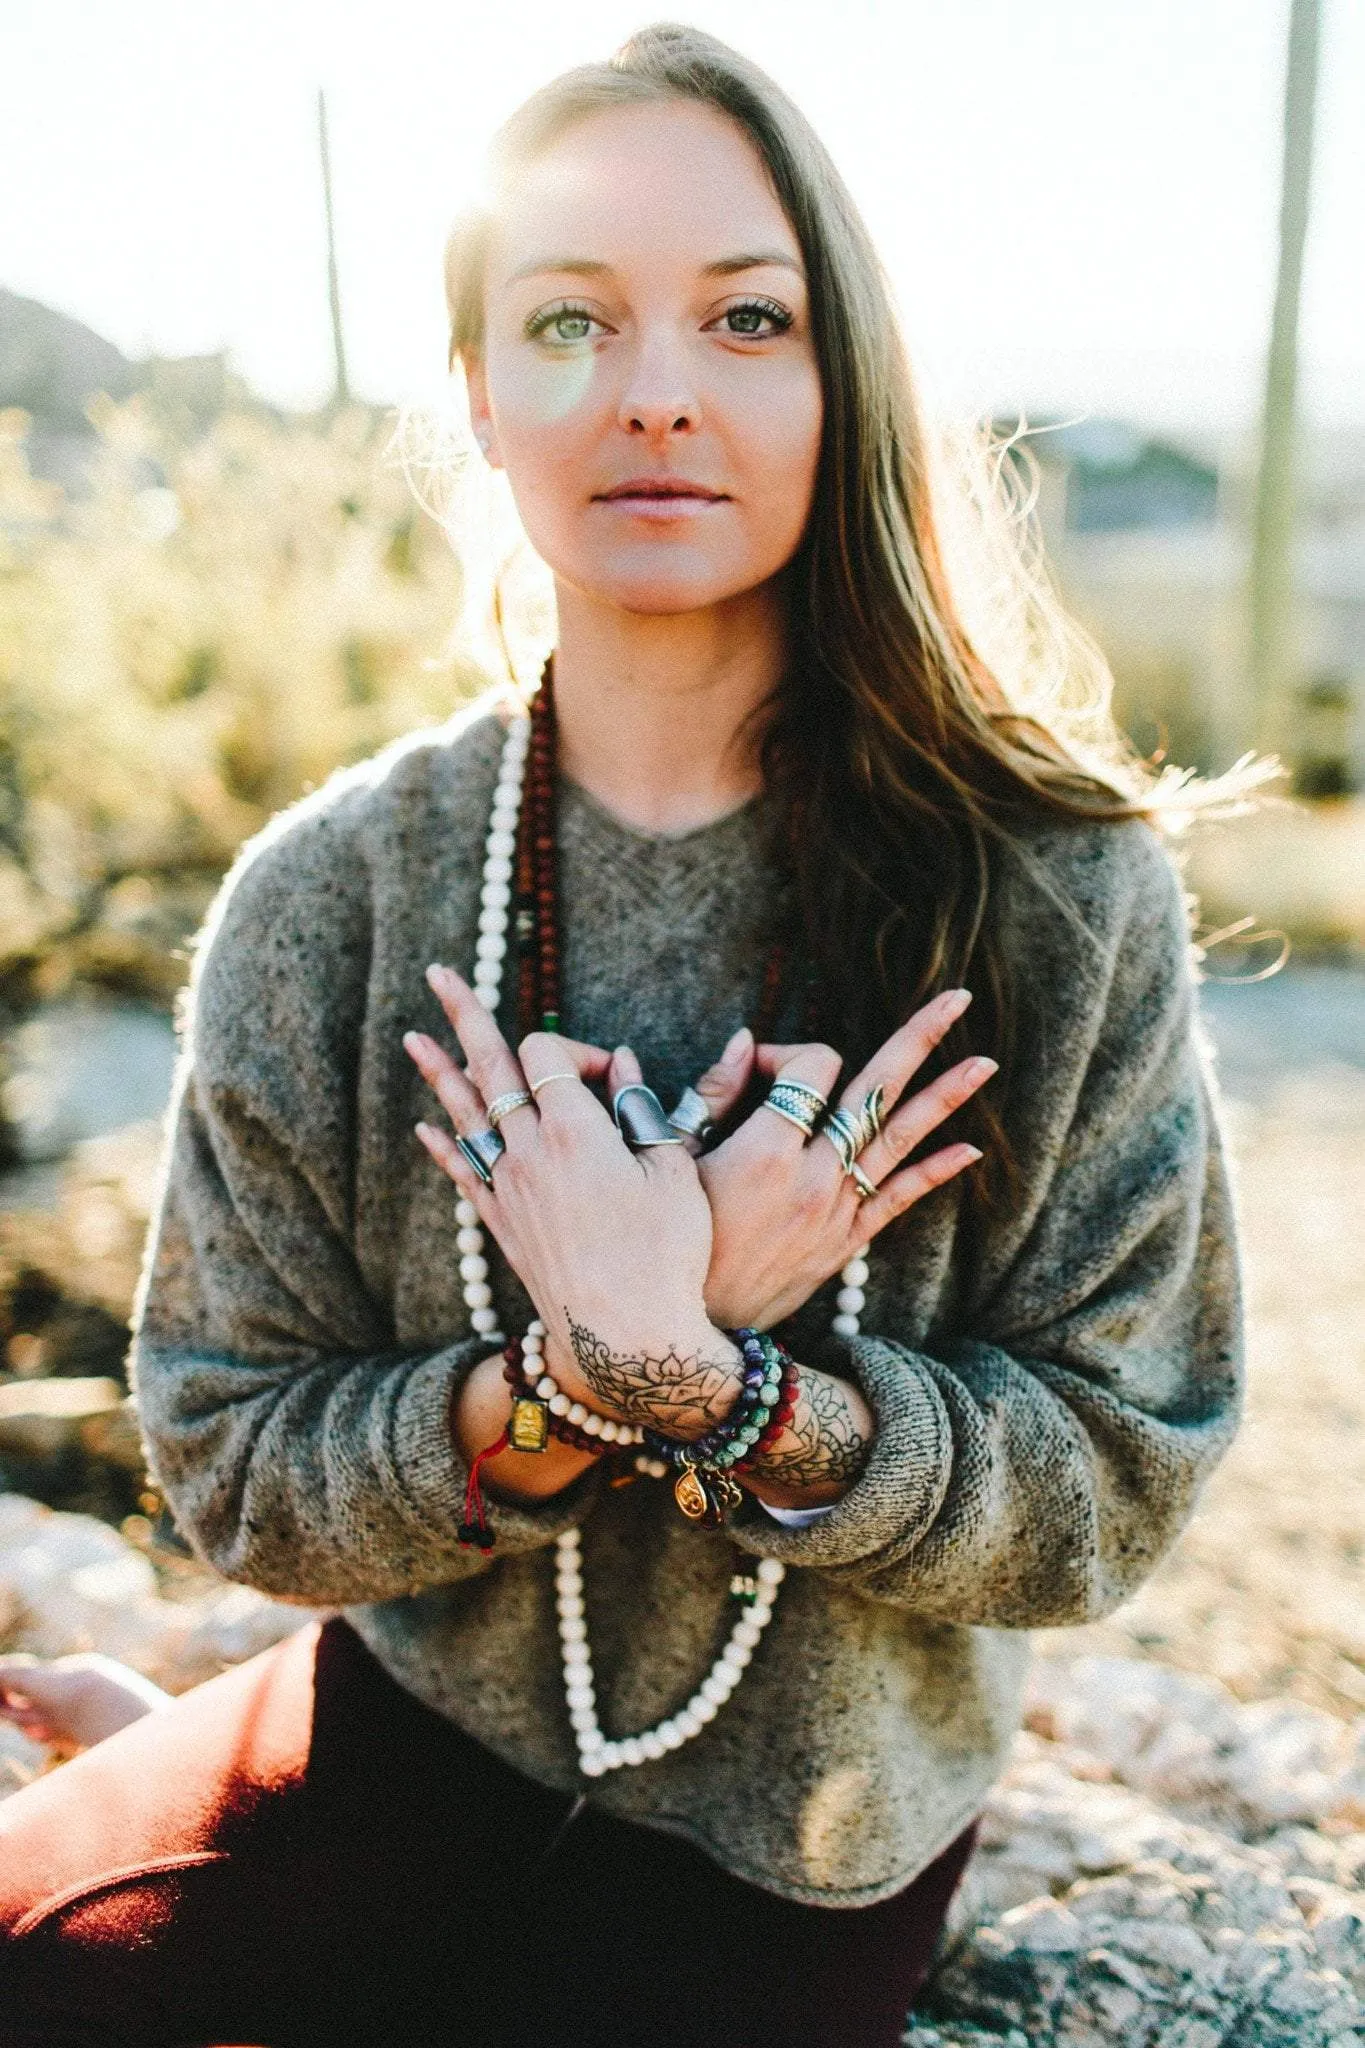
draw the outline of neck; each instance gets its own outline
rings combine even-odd
[[[786,653],[782,610],[770,584],[717,606],[681,614],[647,616],[600,605],[576,591],[560,588],[554,673],[559,765],[569,780],[584,788],[621,821],[639,830],[676,834],[700,827],[736,809],[762,786],[757,747],[762,721],[740,734],[742,721],[773,694],[781,678]]]

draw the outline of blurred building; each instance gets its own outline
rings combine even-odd
[[[1145,752],[1163,748],[1175,760],[1216,771],[1251,744],[1246,689],[1246,593],[1255,448],[1248,443],[1187,434],[1177,445],[1118,420],[1091,419],[1072,423],[1027,422],[1026,444],[1038,466],[1038,517],[1049,558],[1066,601],[1102,644],[1115,672],[1119,715]],[[1345,794],[1365,781],[1365,432],[1307,439],[1302,453],[1297,576],[1301,662],[1288,728],[1296,785],[1304,796]],[[1012,433],[1018,420],[1001,419],[996,430]]]

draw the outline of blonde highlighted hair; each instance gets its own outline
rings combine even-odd
[[[493,140],[485,197],[456,222],[444,253],[451,363],[482,350],[484,255],[500,192],[577,121],[618,106],[687,98],[724,113],[744,131],[765,166],[803,251],[825,416],[811,516],[797,552],[783,570],[792,657],[773,699],[754,713],[794,915],[827,1001],[821,1025],[853,1069],[919,1004],[943,986],[972,986],[971,1036],[1002,1059],[1001,1085],[958,1117],[986,1150],[976,1189],[987,1202],[1008,1198],[1015,1169],[998,1104],[1008,1099],[1012,996],[992,920],[993,879],[1003,858],[1027,859],[1030,823],[1141,818],[1168,829],[1197,810],[1235,811],[1277,766],[1244,760],[1218,782],[1148,763],[1122,736],[1111,713],[1112,677],[1100,649],[1059,603],[1030,516],[1029,456],[983,427],[931,431],[920,401],[887,276],[847,187],[804,115],[760,68],[709,33],[663,22],[634,34],[608,62],[584,65],[549,81],[515,111]],[[965,1022],[941,1048],[939,1065],[966,1050]]]

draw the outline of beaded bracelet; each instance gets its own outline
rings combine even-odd
[[[794,1416],[798,1393],[799,1365],[778,1339],[771,1339],[781,1363],[781,1380],[777,1401],[761,1434],[746,1456],[737,1461],[732,1469],[739,1474],[751,1471],[774,1446]]]
[[[780,1396],[783,1365],[786,1355],[776,1341],[750,1328],[724,1332],[740,1349],[745,1364],[739,1398],[730,1413],[694,1441],[681,1441],[646,1427],[643,1438],[647,1449],[676,1468],[685,1465],[720,1471],[737,1464],[752,1449],[771,1420],[773,1408]]]
[[[749,1469],[765,1447],[775,1441],[794,1411],[797,1366],[786,1348],[768,1334],[747,1328],[726,1332],[739,1346],[745,1363],[740,1397],[731,1413],[697,1440],[680,1442],[647,1428],[643,1433],[647,1450],[677,1473],[673,1490],[678,1507],[687,1518],[707,1528],[718,1528],[743,1496],[730,1473],[737,1468]]]

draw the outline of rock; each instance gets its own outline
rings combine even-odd
[[[12,1147],[20,1158],[30,1161],[61,1159],[78,1143],[140,1120],[155,1120],[162,1114],[170,1092],[176,1045],[172,1018],[143,1004],[86,996],[53,1000],[8,1034],[4,1047],[8,1069],[0,1094],[0,1113],[9,1125]]]
[[[205,1590],[183,1599],[164,1598],[153,1565],[116,1530],[94,1517],[57,1512],[16,1494],[0,1494],[0,1644],[48,1658],[90,1649],[120,1659],[171,1692],[179,1693],[280,1640],[325,1611],[273,1599],[253,1589],[206,1576]]]
[[[126,1397],[119,1383],[107,1377],[19,1379],[0,1386],[0,1454],[38,1459],[50,1457],[81,1442],[83,1424],[117,1410]]]
[[[1289,1823],[1359,1822],[1365,1815],[1365,1736],[1337,1717],[1292,1700],[1267,1700],[1244,1705],[1214,1681],[1151,1663],[1108,1657],[1036,1659],[1031,1681],[1027,1723],[1037,1734],[1081,1751],[1108,1767],[1114,1776],[1169,1808],[1252,1839]]]

